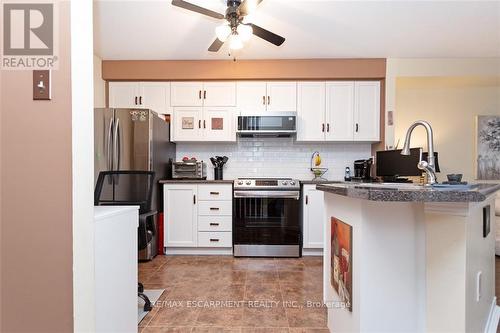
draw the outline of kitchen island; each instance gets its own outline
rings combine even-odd
[[[422,332],[427,331],[481,332],[494,323],[496,317],[494,240],[495,236],[494,204],[495,194],[500,188],[498,184],[482,184],[469,188],[455,189],[451,188],[437,189],[409,184],[374,184],[343,183],[339,184],[318,184],[317,189],[325,192],[325,208],[326,212],[324,258],[324,300],[328,308],[328,326],[331,332],[388,331]]]

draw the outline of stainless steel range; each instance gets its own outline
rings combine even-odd
[[[301,252],[300,199],[300,181],[289,178],[246,178],[234,180],[233,234],[234,256],[271,257],[301,257]]]

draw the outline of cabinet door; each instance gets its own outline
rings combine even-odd
[[[353,141],[354,104],[354,82],[350,81],[341,81],[337,82],[326,82],[326,121],[327,125],[326,138],[327,141]]]
[[[235,119],[236,113],[236,108],[206,107],[205,107],[203,111],[203,125],[202,125],[204,133],[203,138],[204,141],[236,141]]]
[[[236,106],[236,82],[204,82],[203,103],[204,106],[209,106],[232,107]]]
[[[139,84],[136,82],[109,82],[109,98],[108,102],[110,108],[137,108],[141,107],[139,103]]]
[[[380,82],[376,81],[360,81],[355,83],[354,116],[355,121],[354,128],[354,141],[380,141]]]
[[[171,106],[175,107],[190,106],[203,106],[203,82],[171,82]]]
[[[165,219],[164,238],[166,247],[197,247],[197,218],[198,214],[197,195],[197,185],[172,185],[168,184],[164,186],[164,203]]]
[[[242,114],[253,114],[265,112],[266,110],[267,99],[266,98],[266,83],[257,81],[241,81],[237,83],[237,103],[238,111]]]
[[[173,115],[173,141],[202,141],[203,134],[202,125],[202,107],[181,107],[177,108],[174,108]]]
[[[170,82],[140,82],[140,96],[139,101],[144,108],[150,109],[160,114],[170,114]]]
[[[323,226],[326,222],[325,219],[324,192],[316,190],[316,185],[304,185],[303,190],[303,215],[303,248],[323,248],[324,236]]]
[[[297,85],[297,141],[323,141],[325,138],[326,125],[325,124],[325,82],[299,82]]]
[[[293,112],[297,110],[297,100],[296,96],[297,92],[297,82],[267,82],[267,111],[276,112]]]

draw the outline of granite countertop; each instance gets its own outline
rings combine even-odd
[[[233,184],[234,180],[213,180],[193,179],[168,179],[164,180],[160,180],[159,183],[162,184]]]
[[[395,184],[384,184],[368,183],[370,184],[342,182],[337,184],[318,184],[316,188],[323,191],[349,197],[374,201],[419,202],[479,202],[483,201],[490,195],[500,190],[500,184],[475,184],[473,188],[469,189],[456,189],[452,188],[438,189],[408,184],[401,185]]]
[[[336,180],[300,180],[300,183],[303,184],[339,184],[344,183],[344,181]]]

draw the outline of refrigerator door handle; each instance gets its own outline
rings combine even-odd
[[[116,122],[114,134],[114,157],[113,155],[115,161],[114,165],[116,166],[115,170],[118,171],[120,170],[120,165],[121,153],[120,155],[121,147],[121,140],[120,129],[119,120],[117,117]]]
[[[109,122],[109,125],[107,133],[106,154],[106,165],[108,170],[106,171],[113,171],[112,156],[113,158],[113,146],[112,148],[113,141],[113,137],[112,130],[113,132],[114,122],[112,117]]]

